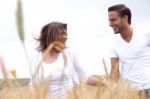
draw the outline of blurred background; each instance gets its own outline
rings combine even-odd
[[[82,66],[88,75],[96,74],[103,75],[105,74],[104,65],[103,67],[102,58],[104,58],[107,66],[108,71],[110,71],[109,50],[110,45],[111,47],[111,42],[115,36],[112,30],[109,26],[108,21],[108,14],[107,10],[109,6],[120,3],[126,4],[130,8],[132,12],[132,25],[130,26],[137,28],[141,32],[150,32],[149,26],[150,26],[150,0],[138,0],[140,1],[134,0],[22,0],[23,14],[24,27],[25,35],[25,41],[24,43],[28,53],[29,58],[35,46],[35,41],[33,38],[38,36],[43,25],[47,24],[48,22],[55,21],[60,21],[68,24],[68,38],[67,45],[76,51],[80,62]],[[17,78],[26,78],[30,77],[29,67],[30,67],[27,61],[21,41],[19,38],[17,31],[16,18],[17,0],[0,0],[0,10],[1,14],[0,19],[0,55],[3,59],[6,67],[9,70],[17,70]],[[0,74],[0,79],[2,76]]]

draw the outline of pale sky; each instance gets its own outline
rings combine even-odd
[[[33,37],[37,36],[43,25],[49,22],[54,21],[59,21],[64,22],[68,24],[68,46],[71,46],[75,50],[79,57],[81,64],[85,70],[89,74],[104,74],[103,66],[101,60],[104,56],[107,63],[108,69],[110,69],[109,65],[108,56],[108,49],[111,43],[110,43],[114,35],[112,30],[108,24],[107,10],[109,6],[120,3],[124,3],[131,9],[132,13],[132,26],[138,28],[140,32],[150,31],[148,27],[150,24],[150,10],[149,12],[150,4],[150,0],[138,0],[140,1],[134,0],[22,0],[23,6],[24,21],[25,39],[26,48],[30,53],[33,48]],[[26,58],[24,54],[23,48],[17,34],[15,14],[16,10],[16,0],[0,0],[0,10],[1,14],[0,21],[0,53],[4,60],[6,66],[8,70],[17,69],[17,77],[29,77],[29,67],[27,63]]]

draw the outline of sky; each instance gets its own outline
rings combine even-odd
[[[35,42],[33,38],[38,36],[41,29],[43,25],[47,24],[48,22],[57,21],[64,22],[68,24],[68,36],[67,45],[75,50],[78,56],[80,63],[88,75],[94,74],[98,74],[102,75],[106,73],[105,72],[103,67],[102,58],[106,59],[105,60],[109,72],[110,70],[109,55],[109,48],[111,44],[112,39],[115,37],[112,30],[109,26],[108,21],[108,14],[107,10],[109,6],[116,4],[122,3],[127,5],[131,9],[132,13],[132,27],[136,27],[139,31],[144,32],[150,32],[148,26],[150,26],[150,10],[149,12],[150,6],[150,0],[138,0],[140,1],[134,0],[22,0],[23,6],[24,23],[25,37],[25,41],[26,49],[28,52],[29,57],[34,47]],[[10,70],[17,69],[17,78],[25,78],[30,76],[29,69],[30,68],[26,58],[22,44],[18,37],[16,25],[16,4],[17,0],[0,0],[0,10],[1,14],[0,21],[0,56],[3,57],[4,62],[7,69]]]

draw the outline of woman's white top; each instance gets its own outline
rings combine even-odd
[[[31,80],[30,85],[33,85],[35,81],[39,81],[42,82],[50,78],[51,81],[50,82],[49,86],[48,93],[52,95],[65,95],[66,92],[73,87],[73,84],[79,84],[79,82],[86,79],[86,76],[84,72],[78,62],[76,55],[68,48],[67,48],[63,51],[65,54],[67,59],[67,63],[65,66],[64,61],[63,55],[64,54],[60,53],[56,61],[52,63],[48,64],[43,62],[42,63],[39,70],[38,75],[37,73],[35,78],[34,80],[31,76]],[[30,60],[31,60],[31,74],[32,76],[35,72],[37,64],[39,63],[42,58],[42,53],[37,50],[35,54]],[[62,80],[62,85],[61,83]],[[63,74],[63,78],[62,76]]]

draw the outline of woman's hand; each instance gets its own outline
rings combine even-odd
[[[104,83],[103,80],[100,76],[96,75],[91,75],[93,76],[89,76],[87,80],[87,84],[92,85],[96,85],[94,86],[98,85],[102,85],[103,87]]]

